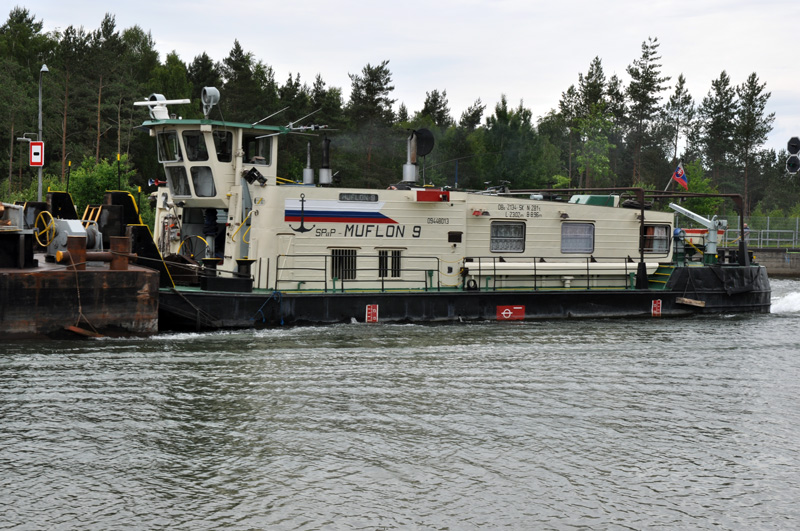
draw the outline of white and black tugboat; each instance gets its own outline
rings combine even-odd
[[[642,189],[615,190],[593,195],[583,191],[512,191],[500,186],[480,193],[418,186],[417,151],[420,132],[412,132],[408,140],[408,159],[402,170],[402,182],[385,190],[335,188],[325,139],[322,166],[315,181],[313,169],[306,168],[302,183],[287,182],[277,176],[278,141],[296,128],[217,121],[207,117],[220,95],[214,88],[203,89],[204,119],[171,118],[166,105],[173,103],[156,94],[137,104],[149,106],[151,118],[143,124],[154,138],[167,176],[154,197],[156,202],[155,243],[170,269],[159,295],[159,328],[208,329],[341,322],[418,322],[589,317],[679,316],[701,313],[770,312],[770,284],[764,267],[754,264],[743,240],[735,251],[717,250],[715,235],[722,224],[674,207],[709,227],[707,241],[687,247],[675,222],[675,214],[645,208],[648,198]]]

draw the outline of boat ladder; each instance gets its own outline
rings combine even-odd
[[[661,263],[656,270],[648,279],[649,289],[654,290],[666,290],[666,285],[675,268],[674,264],[665,264]]]
[[[97,224],[102,210],[102,205],[87,205],[81,220],[85,228],[91,222]]]

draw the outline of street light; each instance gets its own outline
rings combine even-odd
[[[39,82],[39,90],[38,113],[38,137],[39,141],[43,141],[42,124],[42,74],[49,71],[46,65],[44,63],[40,69]],[[42,202],[42,192],[43,170],[42,166],[39,166],[38,171],[38,202]]]

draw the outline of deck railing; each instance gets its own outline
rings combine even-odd
[[[294,254],[278,256],[276,270],[276,289],[284,291],[293,290],[317,290],[338,292],[363,289],[378,289],[382,292],[394,290],[410,290],[434,291],[443,289],[440,258],[427,256],[401,256],[399,270],[388,263],[381,266],[379,254],[368,255],[362,254],[343,257],[336,257],[329,254]]]
[[[494,256],[476,256],[449,262],[438,257],[401,255],[399,264],[382,263],[379,255],[292,254],[277,256],[275,289],[281,291],[311,291],[334,292],[357,291],[410,291],[538,289],[566,288],[571,289],[633,289],[638,266],[637,259],[629,256],[612,258],[576,257],[536,257],[514,258]],[[658,265],[657,257],[648,262],[651,274]]]

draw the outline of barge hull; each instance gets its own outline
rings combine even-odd
[[[2,327],[1,338],[76,337],[75,333],[84,330],[90,335],[149,335],[158,332],[158,273],[150,269],[133,267],[125,271],[95,270],[90,267],[83,271],[77,271],[60,268],[48,270],[0,270],[0,321]]]
[[[515,291],[457,291],[318,293],[263,291],[248,293],[227,293],[182,289],[162,290],[160,297],[160,326],[161,330],[176,329],[205,330],[369,321],[371,315],[378,322],[431,322],[497,320],[522,320],[568,318],[672,317],[719,313],[768,313],[770,306],[770,288],[766,270],[761,266],[716,268],[678,268],[664,289],[629,289],[619,290],[587,289]]]

